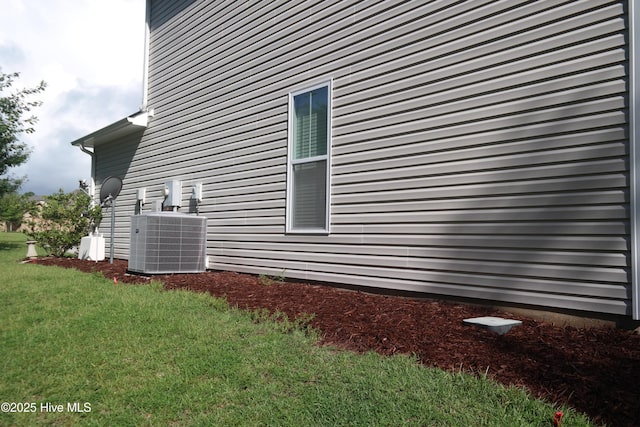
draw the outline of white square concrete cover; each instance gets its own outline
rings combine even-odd
[[[522,324],[522,321],[489,316],[481,317],[465,319],[464,318],[463,323],[488,329],[492,331],[501,335],[507,333],[512,327],[517,326]]]

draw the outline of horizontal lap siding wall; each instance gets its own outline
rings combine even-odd
[[[128,172],[143,134],[141,130],[119,140],[97,145],[94,150],[96,171],[95,175],[96,187],[96,195],[100,194],[102,184],[108,177],[117,177],[123,179],[123,184],[121,192],[116,199],[114,208],[116,220],[114,230],[114,256],[118,258],[128,258],[130,231],[130,217],[135,213],[136,199],[136,184],[128,185]],[[103,212],[103,219],[100,225],[99,229],[106,239],[108,257],[110,253],[111,237],[111,207],[104,207]]]
[[[618,314],[629,314],[629,266],[628,157],[626,113],[626,21],[623,1],[488,1],[382,2],[366,1],[212,2],[152,1],[149,104],[156,112],[127,172],[124,199],[135,204],[135,188],[142,187],[157,198],[166,179],[182,179],[186,207],[191,184],[204,183],[202,214],[208,218],[208,250],[212,268],[285,275],[290,277]],[[287,128],[287,93],[333,78],[333,116],[331,233],[327,236],[286,235],[285,230]]]

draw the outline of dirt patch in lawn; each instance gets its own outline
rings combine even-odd
[[[534,395],[551,402],[565,403],[588,415],[598,422],[614,426],[636,426],[640,417],[640,335],[622,329],[561,327],[517,316],[524,324],[499,337],[488,331],[463,325],[462,319],[490,315],[513,317],[486,308],[429,300],[421,300],[367,293],[314,284],[279,282],[250,275],[228,272],[207,272],[198,274],[154,275],[168,289],[187,289],[226,298],[230,305],[245,309],[265,309],[283,312],[291,319],[307,314],[315,314],[310,324],[322,333],[322,342],[358,352],[374,351],[386,355],[400,353],[415,354],[423,364],[448,370],[487,374],[500,383],[525,387]],[[148,283],[149,277],[127,274],[127,261],[115,260],[113,264],[60,258],[42,258],[35,261],[41,264],[62,266],[88,272],[101,272],[110,279],[115,277],[118,283]]]

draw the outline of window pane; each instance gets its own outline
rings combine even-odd
[[[293,165],[293,220],[292,222],[293,228],[326,229],[326,161],[318,161]]]
[[[309,92],[294,96],[293,127],[293,159],[299,159],[323,155],[327,154],[327,134],[328,112],[328,87],[322,87]]]

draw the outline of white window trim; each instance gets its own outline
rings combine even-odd
[[[288,145],[287,168],[286,212],[286,234],[306,234],[327,235],[330,233],[331,185],[331,178],[332,118],[332,93],[333,81],[329,80],[300,89],[289,93],[288,102]],[[322,87],[328,87],[328,97],[327,138],[327,151],[326,155],[312,157],[294,160],[293,149],[293,101],[295,96],[312,91]],[[293,222],[292,212],[293,166],[299,164],[321,161],[326,161],[326,174],[325,229],[307,228],[293,228],[292,224]]]

